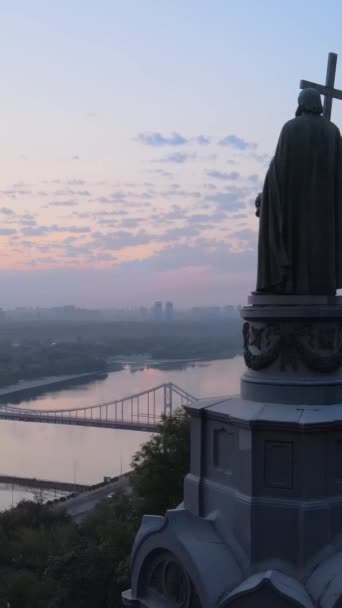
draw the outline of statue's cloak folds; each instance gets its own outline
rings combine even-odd
[[[315,114],[304,114],[284,124],[274,156],[264,182],[260,215],[257,290],[263,291],[299,294],[334,294],[337,289],[342,287],[342,149],[340,132],[336,126],[323,117]]]

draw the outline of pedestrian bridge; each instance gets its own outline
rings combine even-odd
[[[96,427],[146,431],[156,431],[163,415],[172,415],[177,409],[196,400],[197,399],[173,383],[165,383],[150,389],[112,401],[84,407],[57,410],[20,408],[14,405],[0,405],[0,419],[20,421]]]

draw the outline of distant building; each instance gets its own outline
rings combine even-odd
[[[237,308],[231,305],[225,305],[223,309],[223,315],[228,318],[237,317],[239,312]]]
[[[174,317],[174,309],[173,302],[167,301],[165,307],[165,319],[168,323],[169,322],[173,321]]]
[[[217,306],[209,306],[207,307],[193,307],[191,310],[191,319],[200,321],[204,320],[217,320],[221,318],[221,308]]]
[[[162,321],[163,315],[163,309],[162,302],[160,301],[156,301],[154,304],[153,308],[153,312],[152,316],[154,321],[158,322]]]
[[[146,307],[142,306],[139,309],[139,320],[142,321],[146,321],[146,320],[148,317],[148,309]]]

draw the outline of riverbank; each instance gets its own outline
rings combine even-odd
[[[66,375],[62,376],[52,376],[29,381],[19,381],[19,382],[0,389],[0,404],[13,403],[17,403],[23,400],[32,398],[47,391],[57,391],[73,385],[76,385],[94,381],[95,380],[104,379],[108,376],[106,372],[86,372],[88,373]]]
[[[116,357],[108,358],[107,362],[109,367],[112,365],[118,364],[122,366],[128,365],[131,366],[157,366],[165,364],[171,364],[175,363],[184,364],[200,362],[205,360],[209,361],[212,359],[191,358],[159,359],[154,359],[149,355],[133,355],[131,356],[122,357],[120,356]],[[211,360],[216,360],[216,356],[215,358]]]
[[[78,484],[93,485],[105,476],[112,477],[130,469],[132,457],[142,443],[146,441],[146,432],[51,424],[39,424],[0,420],[0,462],[5,463],[1,472],[15,476],[66,481],[76,479]],[[51,410],[92,406],[98,403],[109,402],[132,394],[136,394],[162,384],[172,382],[190,393],[203,398],[226,394],[233,395],[238,393],[240,385],[240,378],[245,368],[242,356],[230,359],[196,363],[177,369],[154,368],[146,367],[137,370],[134,366],[124,366],[121,371],[109,373],[104,380],[94,381],[53,392],[46,388],[36,401],[22,399],[19,408]],[[0,493],[0,509],[12,505],[11,488]],[[157,398],[156,411],[160,411],[163,405]],[[20,498],[26,498],[28,494],[23,492]]]

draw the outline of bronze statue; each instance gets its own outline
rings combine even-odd
[[[305,88],[299,95],[296,117],[285,124],[280,135],[274,158],[271,162],[266,176],[262,193],[258,195],[256,202],[256,215],[260,217],[258,256],[257,293],[270,293],[317,295],[333,295],[342,285],[342,151],[341,136],[338,127],[321,115],[323,110],[319,93],[315,88]]]

